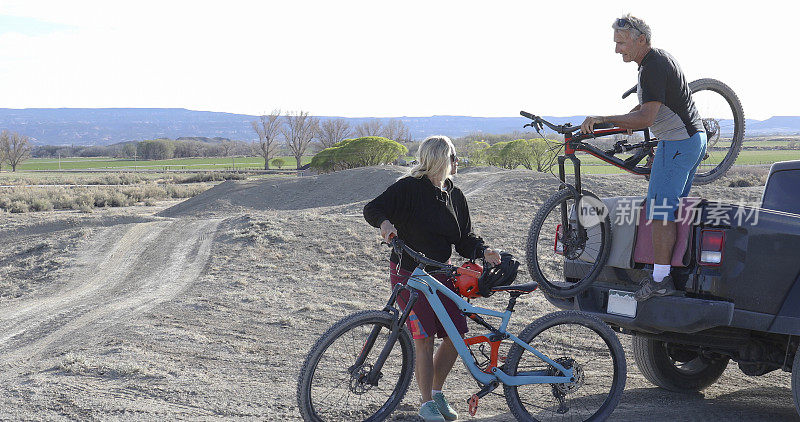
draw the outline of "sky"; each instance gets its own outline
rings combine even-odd
[[[382,117],[452,115],[495,117],[516,116],[521,109],[545,116],[562,116],[623,113],[635,105],[634,95],[623,101],[620,94],[636,83],[637,68],[614,53],[612,21],[627,12],[642,18],[653,28],[652,46],[665,49],[678,60],[688,80],[710,77],[724,81],[738,93],[748,118],[765,119],[771,116],[800,115],[800,56],[797,51],[800,2],[763,0],[734,6],[731,1],[468,1],[217,1],[71,1],[0,0],[0,108],[81,107],[169,107],[259,115],[277,109],[308,112],[317,116]]]

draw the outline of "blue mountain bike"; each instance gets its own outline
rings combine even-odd
[[[328,329],[312,347],[301,369],[298,386],[298,405],[304,421],[380,421],[386,419],[402,400],[411,382],[415,359],[414,345],[405,323],[419,294],[425,296],[451,339],[462,361],[477,383],[479,390],[468,401],[470,414],[474,415],[480,398],[490,393],[502,384],[508,406],[517,421],[593,421],[607,419],[621,399],[626,379],[626,363],[623,350],[615,333],[599,319],[574,311],[550,313],[528,325],[518,337],[507,331],[516,301],[522,295],[531,293],[538,287],[537,283],[495,287],[492,291],[509,293],[509,303],[503,312],[473,306],[430,275],[440,273],[455,276],[460,268],[426,258],[395,238],[391,243],[397,253],[404,251],[419,263],[405,285],[397,283],[384,310],[362,311],[346,317]],[[436,293],[442,294],[455,302],[463,314],[489,332],[463,340]],[[409,290],[409,301],[403,309],[398,308],[397,297],[402,290]],[[490,326],[480,315],[501,319],[499,327]],[[499,355],[503,342],[511,346],[504,361]],[[484,358],[479,361],[471,347],[479,344]],[[491,351],[485,354],[486,343]],[[426,273],[425,268],[437,268]]]

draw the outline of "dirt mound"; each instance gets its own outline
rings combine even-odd
[[[264,210],[296,210],[343,205],[372,199],[397,179],[408,172],[407,168],[395,166],[379,166],[346,170],[317,176],[286,179],[270,179],[243,182],[239,181],[227,181],[203,193],[159,213],[160,216],[173,217],[191,215],[203,215],[211,213],[225,213],[233,211],[245,211],[249,209]]]
[[[274,178],[246,181],[228,181],[157,214],[164,217],[197,216],[222,216],[234,213],[245,213],[255,210],[302,210],[349,205],[339,212],[360,214],[361,203],[370,200],[378,195],[396,180],[408,173],[408,168],[395,166],[378,166],[347,170],[317,176],[294,178]],[[520,209],[539,205],[558,188],[559,182],[554,175],[519,169],[507,170],[490,167],[485,167],[458,174],[454,181],[470,200],[470,207],[510,207]],[[642,195],[647,191],[647,182],[643,178],[624,174],[608,175],[583,175],[583,187],[599,196]],[[751,202],[756,200],[757,192],[747,196],[743,190],[712,185],[695,188],[692,194],[715,199],[719,196],[740,198]]]

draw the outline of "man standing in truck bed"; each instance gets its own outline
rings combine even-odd
[[[610,116],[588,116],[581,126],[582,133],[592,132],[594,124],[611,123],[622,128],[635,130],[648,127],[659,140],[651,171],[649,186],[645,203],[648,220],[660,220],[653,223],[654,272],[641,281],[642,287],[634,294],[637,301],[646,300],[653,296],[671,295],[675,290],[670,274],[670,264],[677,231],[675,221],[680,198],[688,196],[696,169],[705,155],[707,139],[703,124],[692,99],[688,84],[677,62],[665,51],[651,47],[651,29],[643,20],[629,15],[616,19],[612,27],[614,31],[615,52],[621,54],[624,62],[636,62],[639,67],[637,91],[640,104],[627,114]]]

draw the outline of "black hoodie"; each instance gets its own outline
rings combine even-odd
[[[433,185],[428,177],[417,178],[409,176],[397,181],[376,198],[365,205],[363,212],[367,222],[377,228],[387,219],[396,227],[399,238],[405,241],[408,246],[429,258],[442,262],[446,262],[451,257],[453,244],[458,253],[465,258],[479,258],[483,256],[484,247],[482,239],[473,233],[466,199],[461,190],[454,186],[450,179],[446,179],[444,191]],[[401,267],[411,271],[419,264],[404,252]],[[390,260],[395,263],[401,261],[393,251]]]

